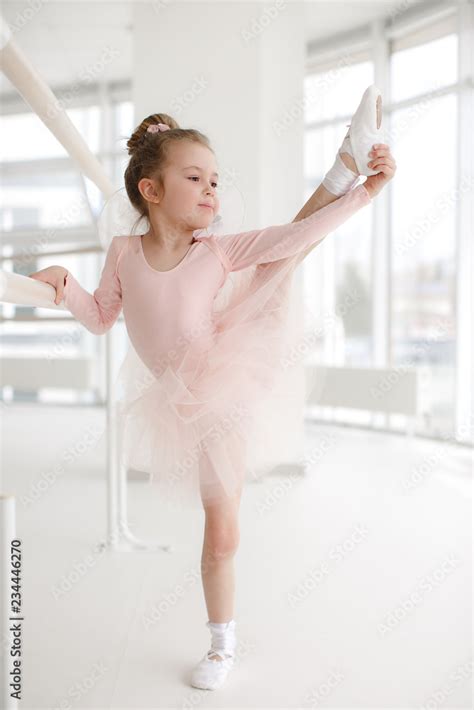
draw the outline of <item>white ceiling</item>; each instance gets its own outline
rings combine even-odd
[[[86,71],[102,58],[104,66],[100,76],[106,80],[130,78],[132,61],[132,37],[133,3],[147,0],[129,0],[125,2],[113,0],[43,0],[34,4],[29,0],[5,0],[1,6],[1,13],[14,30],[14,36],[18,44],[39,72],[51,87],[70,84],[77,84]],[[406,4],[413,5],[413,0],[378,0],[367,2],[349,2],[306,0],[289,0],[299,5],[306,18],[307,40],[324,38],[330,35],[358,27],[377,17],[389,15],[392,8],[403,8]],[[0,93],[10,93],[15,90],[4,75],[0,73]],[[117,56],[107,62],[103,60],[104,50],[107,46],[118,51]],[[183,2],[183,14],[187,3]],[[228,0],[213,0],[222,3]]]
[[[28,10],[36,4],[21,0],[8,0],[2,3],[0,11],[10,26],[20,28],[13,34],[17,43],[50,87],[67,84],[76,84],[93,65],[103,57],[104,47],[110,46],[119,50],[118,56],[108,63],[104,60],[104,68],[100,76],[107,80],[130,77],[132,37],[131,26],[132,2],[124,2],[52,0],[38,2],[39,10],[25,23],[24,18]],[[13,87],[4,75],[0,73],[0,93],[11,92]]]

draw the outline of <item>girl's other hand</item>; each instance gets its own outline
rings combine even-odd
[[[55,304],[58,305],[61,301],[63,297],[64,285],[64,279],[68,272],[68,270],[63,267],[54,265],[28,275],[29,277],[52,285],[56,290]]]
[[[387,144],[377,144],[377,148],[373,148],[369,156],[370,160],[368,164],[372,169],[381,171],[374,175],[368,176],[365,182],[362,183],[369,193],[371,199],[394,177],[397,167],[394,159]]]

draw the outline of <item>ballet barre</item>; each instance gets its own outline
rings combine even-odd
[[[109,330],[106,334],[106,377],[107,381],[106,392],[107,422],[106,436],[107,446],[107,495],[108,535],[106,541],[100,544],[103,550],[106,546],[117,547],[122,542],[143,549],[162,549],[168,552],[172,549],[170,545],[164,545],[157,543],[144,541],[135,536],[129,528],[127,512],[127,471],[119,456],[120,446],[117,436],[117,418],[115,409],[112,403],[112,375],[113,363],[112,358],[111,335]],[[0,271],[0,302],[66,311],[67,309],[63,303],[55,304],[56,291],[54,287],[50,285],[27,276],[5,271]],[[45,386],[50,383],[45,382]]]
[[[81,175],[90,179],[107,199],[116,192],[116,188],[105,172],[103,167],[91,150],[52,91],[16,42],[8,25],[0,14],[0,68],[26,102],[65,149],[76,164]],[[112,333],[110,329],[105,335],[106,370],[105,404],[106,408],[107,474],[107,532],[105,541],[99,544],[103,549],[120,547],[172,551],[171,545],[139,539],[130,529],[127,512],[127,472],[119,454],[116,413],[112,401],[112,369],[113,359]],[[63,304],[54,304],[56,292],[53,286],[29,277],[7,271],[0,271],[0,301],[20,305],[34,306],[63,311],[67,310]],[[83,183],[84,194],[90,206],[89,198]],[[91,216],[96,221],[93,211],[89,209]]]

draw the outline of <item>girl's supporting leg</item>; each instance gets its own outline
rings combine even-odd
[[[205,526],[201,565],[202,580],[209,621],[215,623],[224,623],[233,619],[234,611],[235,578],[234,571],[234,556],[238,546],[240,537],[238,517],[241,497],[241,491],[238,495],[225,501],[204,506],[205,510]],[[219,656],[213,655],[211,660],[221,660]]]
[[[299,221],[307,217],[338,199],[338,197],[327,190],[321,183],[307,201],[292,221],[295,222]]]
[[[293,222],[299,221],[336,200],[338,197],[327,190],[323,184],[320,184],[293,220]],[[299,254],[295,263],[299,264],[315,247],[317,244],[313,244]]]

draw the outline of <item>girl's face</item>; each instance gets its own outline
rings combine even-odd
[[[164,217],[168,223],[182,225],[191,230],[205,228],[209,226],[218,212],[219,206],[219,200],[217,195],[218,179],[218,170],[213,152],[203,145],[190,141],[183,141],[172,144],[169,151],[168,164],[163,173],[163,179],[164,191],[159,190],[155,181],[145,178],[139,181],[148,183],[144,186],[145,197],[151,198],[148,204],[150,210]],[[159,202],[153,202],[153,194]]]

